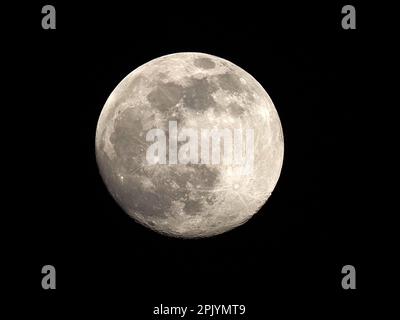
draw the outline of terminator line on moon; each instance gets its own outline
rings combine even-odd
[[[120,82],[106,101],[97,124],[96,139],[96,157],[101,175],[109,191],[123,210],[138,222],[157,232],[171,236],[187,238],[208,237],[223,233],[242,224],[252,217],[268,199],[278,180],[282,166],[284,149],[282,128],[278,114],[268,94],[250,74],[229,61],[209,54],[185,52],[166,55],[146,63],[133,71]],[[159,164],[147,165],[145,152],[152,143],[146,140],[146,132],[158,127],[168,133],[168,121],[177,121],[178,128],[251,128],[254,133],[254,162],[251,174],[239,174],[240,168],[234,165],[218,164]]]

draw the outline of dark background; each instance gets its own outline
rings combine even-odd
[[[245,2],[227,7],[205,2],[186,2],[176,6],[153,3],[140,6],[133,2],[129,5],[115,2],[86,4],[54,1],[20,6],[18,10],[21,20],[8,34],[12,56],[8,61],[13,67],[15,126],[8,133],[20,142],[15,148],[23,155],[12,160],[24,173],[24,181],[13,179],[12,187],[24,193],[11,192],[17,228],[8,239],[13,265],[19,265],[9,277],[19,280],[17,298],[26,298],[20,311],[58,317],[58,314],[96,316],[109,312],[114,316],[125,312],[128,319],[152,319],[152,308],[161,304],[194,306],[198,304],[246,304],[248,313],[246,319],[256,319],[276,313],[281,316],[353,316],[368,308],[368,299],[377,280],[371,266],[371,252],[375,249],[368,225],[372,208],[371,175],[365,175],[372,136],[371,123],[365,119],[373,103],[370,94],[371,75],[375,67],[378,35],[371,22],[373,16],[365,4],[353,3],[357,11],[357,30],[341,29],[341,9],[345,2],[310,4],[255,5]],[[97,119],[109,94],[127,74],[147,61],[162,55],[181,51],[199,51],[222,57],[240,66],[256,78],[269,93],[280,115],[285,139],[285,155],[282,173],[274,193],[259,213],[244,225],[232,231],[209,239],[181,240],[158,235],[136,223],[123,212],[108,193],[98,172],[95,160],[94,141]],[[47,264],[55,265],[57,272],[57,290],[41,290],[41,267]],[[57,11],[57,30],[41,29],[41,7],[46,4],[54,4]],[[343,290],[341,268],[347,264],[355,265],[357,273],[357,290]]]

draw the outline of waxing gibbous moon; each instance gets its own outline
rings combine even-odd
[[[185,52],[163,56],[146,63],[131,72],[118,84],[105,103],[98,121],[95,142],[97,163],[104,182],[112,196],[127,214],[146,227],[166,235],[185,238],[208,237],[223,233],[245,223],[261,208],[270,196],[279,178],[283,162],[284,146],[282,128],[278,114],[268,94],[251,75],[236,65],[226,60],[209,54]],[[190,128],[196,131],[219,129],[229,132],[243,132],[243,140],[236,140],[246,143],[245,132],[252,132],[251,170],[244,172],[240,163],[226,162],[167,162],[172,153],[168,146],[168,140],[172,135],[170,122],[177,124],[177,129]],[[154,140],[149,141],[148,132],[156,128],[165,133],[167,144],[166,162],[149,163],[147,155]],[[221,141],[221,158],[225,150]],[[185,143],[179,140],[178,148]],[[198,148],[202,146],[199,141]]]

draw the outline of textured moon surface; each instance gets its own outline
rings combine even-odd
[[[110,193],[126,213],[144,226],[166,235],[185,238],[208,237],[223,233],[244,223],[260,209],[270,196],[279,178],[283,161],[284,145],[282,128],[278,114],[267,92],[250,74],[229,61],[209,54],[185,52],[167,55],[153,60],[139,67],[126,76],[117,86],[106,101],[99,118],[96,133],[96,158],[100,173]],[[168,136],[169,121],[176,121],[179,128],[228,128],[252,129],[254,133],[254,162],[251,174],[243,175],[235,164],[147,164],[146,151],[153,142],[147,141],[146,134],[150,129],[161,128]]]

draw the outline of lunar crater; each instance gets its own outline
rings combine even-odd
[[[205,69],[211,69],[215,68],[216,64],[211,59],[203,57],[198,58],[194,59],[194,65],[200,68]]]

